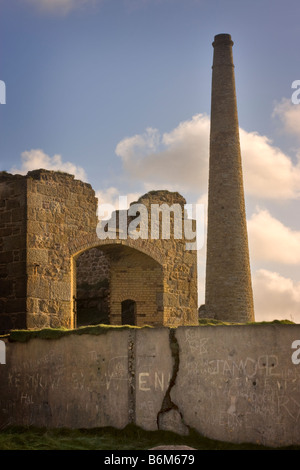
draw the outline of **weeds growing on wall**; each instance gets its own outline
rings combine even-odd
[[[64,336],[71,335],[81,335],[85,334],[98,335],[106,334],[110,331],[115,330],[139,329],[144,328],[154,328],[151,326],[144,326],[140,327],[129,325],[112,325],[101,324],[95,325],[83,326],[75,329],[57,328],[46,328],[38,330],[13,330],[8,334],[1,337],[6,338],[13,342],[26,342],[34,338],[44,339],[49,340],[54,339],[58,339]],[[289,320],[274,320],[270,322],[266,322],[240,323],[235,323],[225,322],[213,319],[203,318],[199,320],[199,326],[227,326],[240,325],[281,324],[296,324]]]
[[[32,339],[36,338],[49,340],[54,339],[58,339],[64,336],[73,335],[84,335],[82,334],[99,335],[106,334],[110,331],[115,330],[127,330],[133,328],[140,328],[135,326],[127,325],[113,325],[115,326],[101,324],[99,325],[92,325],[88,326],[80,327],[76,329],[54,328],[46,328],[39,330],[13,330],[7,335],[2,336],[14,342],[26,342]]]

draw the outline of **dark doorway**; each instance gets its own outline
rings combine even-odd
[[[109,324],[109,304],[110,286],[109,282],[110,270],[110,260],[108,256],[97,247],[88,250],[79,255],[76,261],[76,300],[74,297],[74,305],[77,318],[77,327],[90,325],[103,324]]]
[[[121,312],[122,318],[122,324],[125,325],[125,324],[130,325],[136,325],[136,303],[134,300],[126,299],[128,300],[124,300],[121,304],[122,308],[122,314]]]

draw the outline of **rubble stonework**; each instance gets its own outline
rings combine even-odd
[[[83,252],[76,260],[76,304],[77,326],[81,326],[90,324],[109,323],[110,277],[111,263],[109,259],[102,250],[97,247]]]
[[[122,302],[130,298],[136,305],[135,324],[139,326],[147,324],[154,326],[162,325],[171,326],[197,324],[197,266],[196,251],[186,251],[185,239],[176,239],[171,235],[170,239],[99,239],[96,232],[98,222],[97,213],[98,204],[93,188],[88,184],[75,179],[73,175],[40,169],[28,172],[25,176],[0,173],[0,189],[1,205],[0,209],[2,250],[0,256],[1,295],[0,330],[4,332],[14,328],[29,328],[61,327],[72,328],[77,326],[77,315],[76,268],[80,255],[90,249],[99,247],[109,261],[109,323],[122,324]],[[177,193],[160,191],[148,193],[141,198],[142,203],[149,206],[162,200],[170,205],[177,202],[184,205],[185,199]],[[91,265],[90,275],[95,276]],[[87,277],[87,284],[92,281]]]
[[[0,331],[5,324],[5,329],[22,328],[26,327],[26,321],[24,315],[26,308],[26,180],[20,176],[13,176],[3,172],[0,176],[0,281],[0,314],[1,322]]]

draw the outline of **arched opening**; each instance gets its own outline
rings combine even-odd
[[[121,315],[122,325],[136,325],[136,304],[135,300],[127,299],[121,302]]]
[[[125,324],[140,326],[146,325],[159,326],[163,324],[164,309],[163,304],[163,266],[150,256],[134,248],[121,244],[105,244],[90,248],[75,256],[74,291],[74,311],[76,319],[76,327],[87,325],[104,324],[118,325]]]
[[[109,324],[109,286],[110,264],[109,258],[98,248],[92,248],[82,253],[76,260],[76,323],[77,327],[89,325],[102,324]]]

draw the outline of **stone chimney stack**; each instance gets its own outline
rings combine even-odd
[[[240,146],[234,70],[232,51],[233,42],[229,34],[220,34],[215,36],[213,44],[214,50],[212,80],[210,146],[207,241],[206,281],[205,316],[226,321],[239,322],[254,321],[254,315],[246,220]]]

